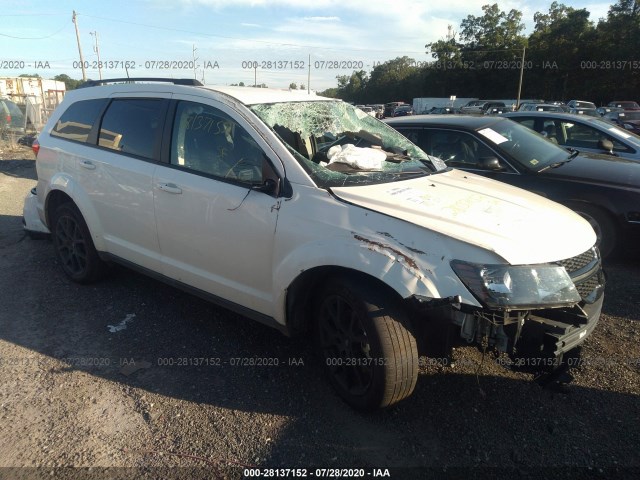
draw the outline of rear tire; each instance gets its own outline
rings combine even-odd
[[[100,258],[93,243],[91,235],[82,215],[74,203],[64,203],[55,210],[53,219],[52,238],[57,257],[66,275],[75,282],[83,284],[94,282],[103,277],[107,269],[107,265]]]
[[[315,331],[318,349],[330,382],[342,399],[355,408],[365,410],[388,407],[407,397],[413,392],[417,379],[419,358],[415,338],[406,315],[400,305],[382,288],[348,278],[330,278],[316,302]]]

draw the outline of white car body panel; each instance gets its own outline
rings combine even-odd
[[[536,195],[508,185],[458,170],[412,180],[387,184],[331,189],[341,198],[355,204],[378,211],[494,252],[511,264],[534,264],[560,260],[577,255],[585,251],[595,243],[596,237],[589,223],[567,208]]]
[[[161,272],[166,276],[237,303],[269,316],[273,315],[273,303],[271,283],[273,243],[278,213],[277,204],[279,200],[257,191],[249,192],[247,188],[164,166],[159,166],[154,179],[155,209],[162,265]],[[168,183],[180,189],[181,194],[174,194],[158,189],[157,184]]]

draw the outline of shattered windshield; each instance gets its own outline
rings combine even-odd
[[[254,105],[249,108],[279,136],[298,161],[320,187],[359,185],[391,182],[431,174],[448,168],[440,159],[428,155],[395,130],[364,112],[340,101],[314,101],[310,102],[292,102]]]

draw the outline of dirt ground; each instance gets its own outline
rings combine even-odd
[[[294,340],[197,298],[122,268],[97,285],[81,286],[69,282],[57,264],[50,240],[33,240],[25,236],[21,225],[23,198],[35,184],[35,158],[29,149],[0,144],[0,478],[241,478],[256,472],[246,468],[272,469],[261,472],[272,477],[327,476],[329,472],[371,477],[388,472],[391,478],[640,478],[640,259],[627,259],[606,265],[608,279],[604,313],[594,333],[584,345],[581,365],[573,371],[576,380],[564,392],[543,389],[525,374],[507,370],[473,347],[456,348],[454,367],[424,365],[413,396],[393,408],[372,414],[356,413],[337,398],[323,378],[305,339]],[[267,367],[239,359],[271,359]],[[346,468],[362,471],[330,472],[321,469]]]

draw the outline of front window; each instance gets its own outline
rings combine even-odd
[[[311,102],[292,102],[254,105],[249,108],[280,137],[296,159],[310,175],[318,186],[325,188],[335,186],[362,185],[391,182],[419,176],[429,175],[447,168],[441,160],[429,156],[395,130],[362,111],[346,103],[337,101],[315,101]]]
[[[515,122],[505,119],[496,122],[487,127],[481,128],[478,132],[485,140],[494,145],[497,150],[512,158],[526,168],[538,171],[549,165],[562,161],[568,157],[569,152],[544,139],[541,135]]]

